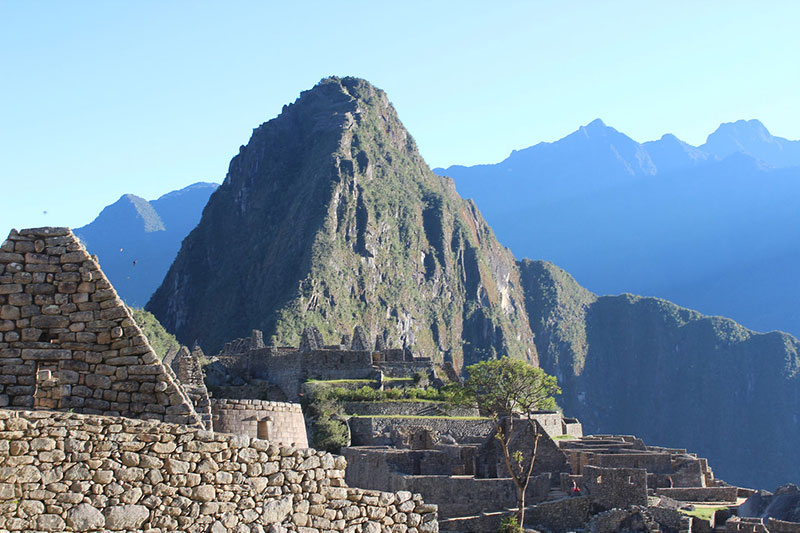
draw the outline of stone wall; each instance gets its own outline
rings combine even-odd
[[[541,503],[526,509],[526,527],[531,526],[555,533],[560,533],[582,529],[589,520],[591,504],[587,497],[575,497],[549,502]]]
[[[242,400],[226,399],[212,399],[213,427],[214,431],[225,433],[232,433],[270,441],[278,444],[295,446],[304,448],[308,446],[308,441],[303,413],[299,404],[246,399]]]
[[[627,507],[632,505],[647,506],[647,471],[643,469],[621,468],[604,468],[592,466],[585,466],[583,470],[583,478],[581,486],[582,492],[591,500],[593,504],[601,508],[610,509],[617,507]]]
[[[738,487],[677,487],[675,488],[660,488],[656,490],[656,494],[662,496],[666,496],[675,500],[687,502],[737,502]]]
[[[249,352],[253,377],[265,379],[281,388],[289,400],[298,401],[301,384],[308,380],[369,379],[376,377],[376,371],[372,366],[372,356],[370,351],[356,351],[333,349],[314,350],[307,352],[289,351],[277,351],[271,347]]]
[[[189,399],[169,369],[161,363],[94,258],[90,256],[68,228],[37,228],[12,232],[0,248],[0,406],[64,410],[93,414],[117,415],[187,424],[202,424]]]
[[[659,525],[648,509],[640,506],[634,506],[623,509],[613,509],[593,516],[589,523],[589,530],[592,533],[615,533],[623,531],[659,531]]]
[[[726,533],[769,533],[769,530],[765,526],[760,518],[742,518],[734,516],[727,520],[725,524],[725,529]]]
[[[669,531],[691,531],[692,518],[674,509],[653,506],[649,506],[648,511],[655,520],[665,529]]]
[[[406,490],[420,493],[426,501],[438,504],[441,518],[449,518],[473,515],[480,512],[492,511],[516,506],[516,487],[510,478],[504,477],[486,479],[465,475],[453,475],[455,466],[463,465],[466,458],[456,456],[457,451],[469,451],[467,447],[452,446],[442,450],[400,450],[388,448],[343,448],[342,453],[348,462],[346,480],[348,484],[379,490]],[[548,473],[532,477],[526,494],[528,504],[545,500],[550,492],[551,477]]]
[[[348,414],[354,414],[362,416],[378,416],[383,415],[404,416],[419,416],[430,415],[432,411],[444,416],[465,417],[479,417],[478,409],[467,407],[461,407],[443,402],[417,401],[385,401],[383,402],[344,402],[343,407]]]
[[[438,530],[436,505],[426,505],[420,496],[402,491],[391,493],[348,488],[344,480],[346,461],[341,457],[313,450],[279,446],[245,436],[221,434],[182,425],[117,417],[92,416],[61,412],[0,410],[0,530],[15,531],[164,531],[262,533],[266,531],[404,533],[434,532]]]
[[[589,458],[590,464],[601,467],[610,468],[642,468],[653,473],[673,473],[671,455],[663,454],[648,453],[631,453],[595,454]]]
[[[479,512],[495,511],[499,509],[517,508],[517,487],[510,478],[480,479],[461,476],[418,476],[405,475],[397,477],[395,484],[398,490],[405,490],[421,494],[425,501],[437,504],[440,515],[444,518],[473,515]],[[526,504],[532,504],[546,500],[549,491],[551,479],[547,473],[532,477],[526,495]]]
[[[248,380],[253,378],[267,380],[279,387],[290,400],[296,401],[299,397],[301,385],[309,380],[374,379],[382,375],[386,377],[413,377],[415,373],[421,372],[433,375],[433,364],[431,358],[415,357],[410,350],[398,349],[373,349],[363,335],[354,333],[352,342],[348,344],[325,345],[320,332],[313,326],[302,331],[300,347],[264,347],[261,332],[255,329],[250,337],[229,342],[215,358],[212,364],[220,373]]]
[[[570,470],[565,453],[560,448],[550,437],[538,421],[533,421],[539,435],[533,471],[534,474],[549,472],[557,476],[561,472],[566,472]],[[505,477],[507,470],[505,459],[500,442],[493,435],[486,439],[478,451],[476,462],[476,476],[481,477]],[[521,452],[527,463],[534,444],[534,436],[531,428],[525,419],[515,419],[509,446],[510,453]]]
[[[210,396],[205,384],[200,359],[205,356],[199,346],[195,347],[190,353],[186,346],[181,346],[172,359],[171,363],[166,362],[166,356],[163,363],[172,369],[182,387],[191,401],[206,430],[212,428],[212,417]]]
[[[771,533],[800,533],[800,523],[795,522],[791,522],[779,520],[773,518],[769,518],[767,522],[767,526],[770,532]]]
[[[424,427],[442,435],[451,435],[458,443],[479,443],[484,441],[494,430],[492,421],[488,419],[463,419],[439,417],[417,418],[354,417],[349,420],[353,446],[380,446],[393,445],[392,435],[402,428]]]

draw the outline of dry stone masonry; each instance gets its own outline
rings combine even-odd
[[[166,356],[164,363],[170,365],[180,384],[192,402],[206,429],[212,429],[212,417],[210,396],[205,384],[200,360],[205,356],[198,345],[190,352],[187,347],[182,346],[171,359],[171,363],[166,363]]]
[[[417,533],[438,531],[437,506],[424,504],[420,495],[405,491],[391,493],[348,488],[344,480],[346,462],[343,457],[280,443],[307,445],[304,420],[299,405],[253,400],[215,400],[213,425],[239,435],[212,432],[212,404],[203,379],[199,348],[167,354],[168,364],[162,364],[98,265],[67,228],[40,228],[12,232],[0,249],[0,408],[0,445],[0,531],[107,531],[278,532]],[[264,349],[256,331],[248,349]]]
[[[373,379],[411,377],[418,373],[435,376],[435,369],[431,358],[414,355],[409,349],[396,348],[373,351],[362,326],[355,326],[352,342],[332,345],[325,345],[321,334],[316,327],[304,328],[299,347],[277,346],[264,346],[262,332],[254,329],[249,337],[233,340],[225,344],[220,353],[211,358],[211,363],[206,367],[208,384],[211,389],[233,385],[243,381],[250,383],[262,381],[272,384],[279,389],[286,400],[297,401],[301,396],[303,384],[310,380]]]
[[[289,445],[306,448],[308,444],[304,417],[300,405],[289,403],[248,399],[213,399],[212,403],[214,431],[244,435],[284,445]]]
[[[346,462],[342,457],[309,449],[282,447],[246,436],[214,433],[195,427],[151,421],[61,412],[0,410],[0,531],[145,531],[156,533],[167,531],[260,533],[265,531],[276,532],[421,533],[438,531],[437,506],[425,504],[420,495],[402,491],[392,493],[348,488],[344,481]]]
[[[90,414],[117,415],[195,425],[202,424],[191,402],[170,371],[161,363],[99,266],[68,228],[37,228],[12,232],[0,248],[0,406],[66,410]]]

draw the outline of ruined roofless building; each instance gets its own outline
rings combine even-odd
[[[0,406],[70,411],[79,413],[121,416],[200,426],[204,425],[174,374],[160,361],[98,264],[68,228],[38,228],[12,232],[0,248]]]
[[[220,411],[213,416],[213,405],[206,388],[200,363],[202,352],[198,346],[191,351],[184,347],[167,355],[162,364],[97,263],[68,228],[38,228],[12,232],[0,248],[0,407],[69,411],[90,415],[104,415],[171,422],[213,430],[217,419],[226,431],[238,430],[254,438],[268,438],[278,444],[307,446],[304,420],[299,405],[273,402],[217,402]],[[249,340],[249,346],[263,347],[259,332]],[[269,424],[269,431],[256,429]]]
[[[386,348],[383,334],[377,336],[374,351],[364,326],[356,325],[352,337],[344,335],[342,344],[326,345],[318,328],[311,326],[303,329],[298,348],[287,346],[272,346],[253,348],[257,344],[254,339],[263,339],[263,333],[254,329],[250,337],[233,340],[225,344],[220,353],[212,358],[211,364],[207,367],[209,387],[227,386],[240,382],[265,381],[279,388],[289,401],[296,401],[300,397],[303,384],[312,380],[363,379],[412,378],[417,372],[435,376],[434,364],[430,358],[416,356],[407,348]]]

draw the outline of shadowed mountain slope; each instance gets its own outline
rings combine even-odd
[[[796,447],[800,439],[800,341],[786,333],[757,334],[726,318],[705,316],[660,299],[626,295],[598,297],[581,287],[569,274],[548,262],[524,260],[520,263],[528,308],[543,370],[558,377],[564,392],[560,401],[564,411],[580,418],[586,432],[634,434],[659,445],[686,448],[708,458],[717,475],[728,482],[771,488],[800,478],[800,465],[796,460]]]

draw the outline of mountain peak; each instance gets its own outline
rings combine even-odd
[[[763,123],[756,119],[749,120],[738,120],[734,122],[723,123],[711,134],[707,137],[707,143],[716,137],[726,136],[734,138],[738,140],[747,139],[757,139],[768,142],[772,142],[772,136]]]
[[[119,213],[128,208],[133,208],[136,214],[136,218],[140,219],[142,227],[145,232],[150,232],[165,231],[165,226],[160,216],[148,201],[136,195],[128,193],[121,196],[119,200],[114,204],[105,208],[97,218],[103,217],[104,213],[108,216],[113,212]]]
[[[476,361],[488,354],[506,354],[536,362],[536,353],[526,315],[513,256],[500,245],[475,207],[458,197],[451,180],[443,180],[429,170],[384,92],[359,78],[328,77],[306,91],[277,117],[261,125],[231,162],[227,178],[207,203],[199,223],[183,242],[181,251],[147,307],[180,339],[197,340],[212,352],[231,338],[259,328],[275,344],[294,344],[305,327],[316,326],[325,336],[336,337],[360,324],[373,336],[382,334],[390,345],[407,347],[427,354],[438,361],[449,360],[459,367]]]
[[[589,132],[589,133],[602,132],[608,129],[614,129],[609,127],[599,118],[597,118],[592,121],[586,125],[581,127],[580,129]]]
[[[722,158],[737,152],[741,152],[752,156],[772,166],[779,167],[800,166],[800,141],[792,141],[771,135],[767,128],[758,120],[752,119],[750,120],[741,120],[721,124],[713,133],[709,135],[705,144],[699,147],[702,150]]]

